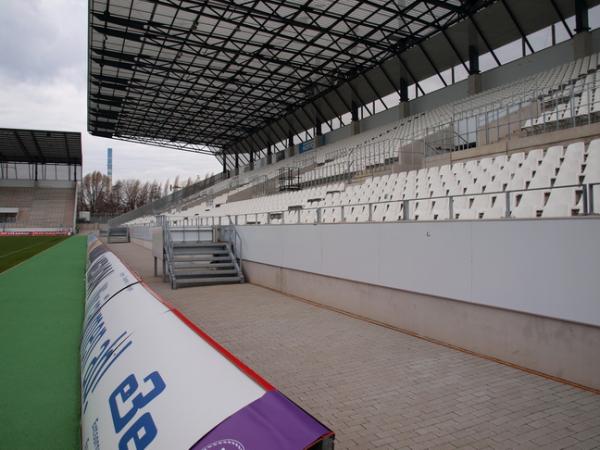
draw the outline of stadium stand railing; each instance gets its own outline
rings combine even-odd
[[[202,225],[230,223],[224,220],[230,215],[236,224],[319,223],[415,220],[446,220],[553,217],[565,217],[598,213],[600,207],[593,201],[600,193],[600,138],[586,146],[583,142],[572,143],[566,148],[560,145],[547,148],[477,159],[458,163],[368,177],[359,183],[341,182],[263,197],[221,204],[217,207],[204,203],[175,215],[168,216],[175,222],[196,221]]]

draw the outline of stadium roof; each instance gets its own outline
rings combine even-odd
[[[375,0],[354,1],[294,0],[229,1],[221,0],[90,0],[88,130],[94,135],[142,142],[207,153],[220,151],[237,152],[259,149],[350,111],[352,103],[363,105],[400,89],[400,78],[414,83],[461,63],[467,68],[470,48],[482,54],[574,14],[574,0],[541,0],[534,2],[518,0]]]
[[[81,140],[81,132],[76,132],[33,130],[0,128],[0,161],[52,164],[82,164]]]

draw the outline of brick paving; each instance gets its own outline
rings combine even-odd
[[[193,321],[262,375],[284,393],[336,432],[336,449],[480,449],[489,448],[512,449],[585,449],[600,448],[600,396],[515,369],[302,302],[291,297],[250,284],[188,288],[173,291],[151,273],[151,252],[134,244],[122,244],[110,246],[142,275],[149,284],[180,309]]]

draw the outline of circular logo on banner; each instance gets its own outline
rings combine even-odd
[[[199,450],[245,450],[243,444],[236,440],[230,439],[223,439],[212,443],[205,446]]]

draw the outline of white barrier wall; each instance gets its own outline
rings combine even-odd
[[[600,326],[600,220],[596,218],[573,219],[406,223],[294,225],[247,225],[237,227],[243,242],[244,259],[255,262],[392,288],[442,297],[586,324]]]

